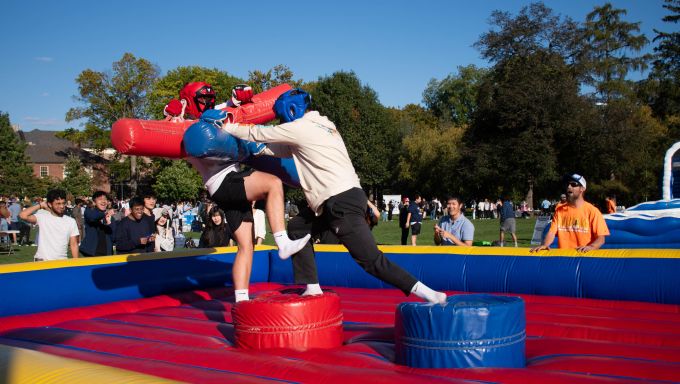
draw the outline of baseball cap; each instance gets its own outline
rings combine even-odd
[[[154,217],[156,221],[162,216],[170,216],[170,212],[168,207],[166,206],[159,210],[154,210]]]
[[[579,183],[585,190],[586,186],[586,181],[584,177],[580,175],[575,173],[576,174],[571,174],[565,177],[565,182],[569,182],[573,181]]]

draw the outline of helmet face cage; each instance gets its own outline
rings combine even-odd
[[[214,108],[215,102],[215,92],[211,85],[204,82],[193,82],[185,85],[180,92],[180,101],[184,101],[186,104],[186,114],[191,118],[197,119],[205,111]]]
[[[214,91],[210,85],[206,85],[196,90],[194,100],[197,110],[202,113],[207,110],[214,108],[216,99]]]

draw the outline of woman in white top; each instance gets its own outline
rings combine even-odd
[[[169,251],[173,251],[174,247],[174,234],[171,221],[170,214],[167,208],[164,207],[156,221],[155,240],[154,252]]]

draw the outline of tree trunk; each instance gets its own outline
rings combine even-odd
[[[137,179],[138,181],[137,172],[137,157],[135,156],[131,156],[130,160],[130,188],[133,195],[137,195]]]
[[[529,210],[533,213],[534,208],[533,201],[533,181],[531,177],[528,179],[529,188],[526,194],[525,201],[527,202]]]

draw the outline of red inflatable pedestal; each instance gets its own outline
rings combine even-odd
[[[343,342],[342,312],[338,295],[333,292],[326,292],[322,295],[310,296],[302,296],[298,293],[267,292],[251,300],[240,302],[233,307],[232,314],[234,325],[236,344],[237,348],[252,349],[285,348],[303,351],[314,348],[333,348],[340,347]]]

